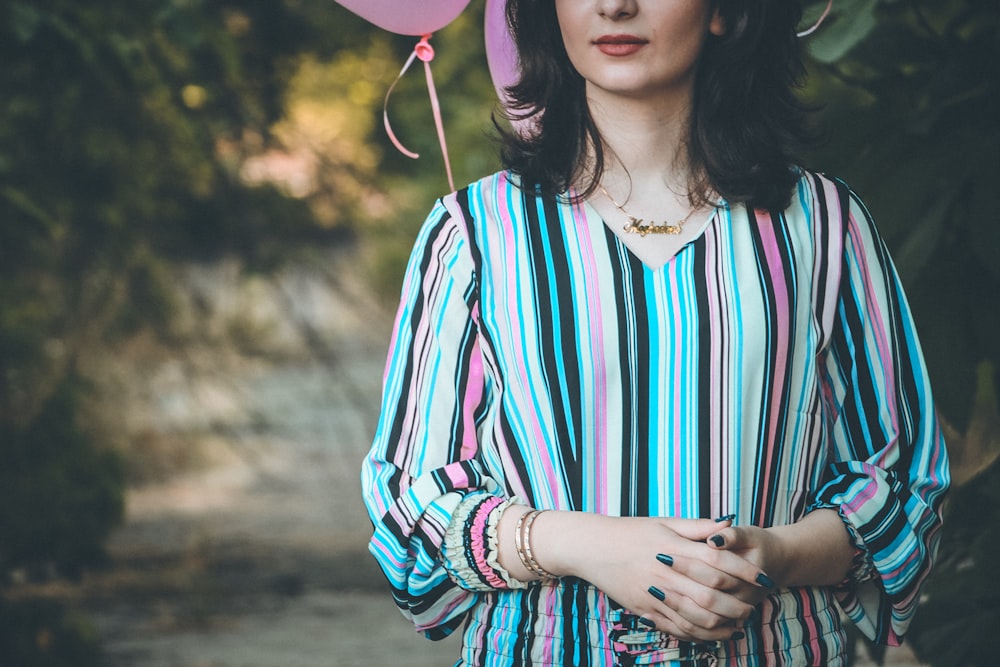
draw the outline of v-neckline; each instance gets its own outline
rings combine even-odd
[[[632,261],[641,265],[647,273],[660,273],[689,247],[704,238],[706,232],[709,227],[716,219],[719,214],[726,206],[725,202],[721,202],[704,217],[695,233],[680,245],[668,256],[664,257],[662,262],[655,264],[648,262],[638,255],[621,236],[604,218],[589,201],[583,201],[583,209],[587,218],[587,222],[592,228],[596,223],[601,226],[606,236],[611,238],[616,247],[622,249]]]

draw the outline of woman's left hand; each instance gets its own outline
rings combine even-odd
[[[718,531],[707,540],[708,546],[717,550],[728,551],[740,556],[758,566],[762,572],[758,577],[757,586],[735,577],[733,586],[726,591],[742,601],[755,605],[765,598],[783,578],[784,569],[782,561],[784,557],[781,540],[768,529],[764,529],[754,526],[728,526]]]
[[[707,543],[711,548],[735,553],[758,566],[766,575],[761,588],[738,580],[728,592],[739,599],[752,604],[760,602],[773,587],[836,585],[842,581],[851,567],[856,551],[846,527],[835,509],[816,509],[794,524],[762,528],[751,526],[725,526],[708,538]]]

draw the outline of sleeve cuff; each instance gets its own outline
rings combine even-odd
[[[456,509],[446,531],[442,548],[442,562],[452,580],[461,587],[471,591],[486,592],[497,590],[526,588],[527,584],[514,579],[499,563],[497,528],[501,515],[509,506],[521,502],[516,498],[507,500],[491,495],[474,494],[466,497]]]
[[[837,587],[841,589],[854,587],[860,584],[875,578],[877,573],[872,556],[862,536],[844,514],[842,506],[826,502],[817,502],[810,506],[807,512],[811,512],[818,509],[831,509],[837,511],[847,531],[852,544],[855,550],[852,564],[845,577]]]

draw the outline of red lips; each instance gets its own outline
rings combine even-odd
[[[649,42],[646,39],[632,35],[624,34],[617,34],[615,35],[604,35],[592,41],[604,55],[619,57],[631,55],[637,52]]]

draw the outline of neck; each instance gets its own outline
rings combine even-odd
[[[593,119],[605,142],[605,172],[601,182],[620,191],[668,189],[685,196],[690,191],[691,181],[685,150],[691,106],[690,90],[656,99],[624,97],[588,88],[588,103]]]

